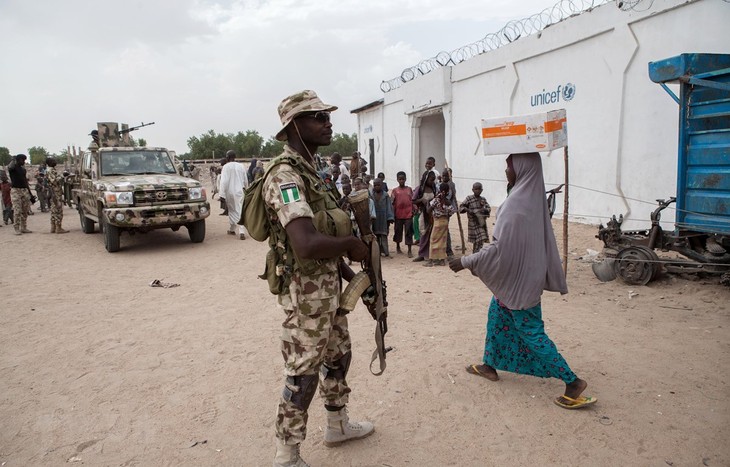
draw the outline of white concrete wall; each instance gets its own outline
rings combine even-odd
[[[405,170],[413,187],[423,169],[418,146],[424,137],[416,126],[420,115],[440,110],[444,117],[446,160],[453,169],[459,199],[468,194],[474,180],[483,182],[487,199],[496,206],[505,199],[504,156],[483,156],[479,129],[482,118],[540,112],[560,108],[567,108],[570,163],[570,219],[594,224],[605,222],[611,214],[625,214],[625,228],[647,227],[654,200],[676,195],[677,133],[678,107],[659,85],[648,79],[648,62],[690,52],[730,53],[730,4],[721,0],[658,0],[645,12],[624,12],[611,3],[552,26],[543,31],[449,68],[443,68],[417,78],[386,94],[384,105],[358,114],[359,118],[382,136],[381,154],[376,159],[375,172],[384,171],[388,182],[394,184],[396,171]],[[563,154],[561,150],[542,154],[547,188],[563,182]],[[575,86],[572,100],[533,106],[535,94],[565,89],[567,82]],[[674,212],[667,210],[664,217],[667,228],[673,223]],[[360,144],[364,147],[369,134],[363,134],[361,122]],[[560,197],[558,218],[563,209]]]
[[[358,150],[366,161],[368,161],[368,170],[373,169],[377,170],[381,167],[383,162],[382,157],[383,130],[382,119],[382,106],[378,106],[358,114]],[[374,139],[375,157],[376,164],[374,168],[370,167],[369,140]],[[347,160],[352,155],[348,154],[342,156]]]

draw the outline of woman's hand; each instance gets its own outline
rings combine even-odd
[[[461,262],[461,258],[456,258],[449,261],[449,266],[452,271],[457,272],[458,272],[464,269],[464,267]]]

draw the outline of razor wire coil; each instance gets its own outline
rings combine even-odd
[[[462,46],[450,52],[442,51],[435,56],[424,60],[403,70],[399,76],[381,82],[380,87],[382,92],[387,93],[420,76],[442,67],[455,65],[479,55],[501,47],[524,37],[541,32],[550,26],[558,23],[570,17],[582,14],[606,3],[614,3],[623,11],[645,11],[652,7],[654,0],[648,0],[648,6],[638,8],[639,4],[643,3],[647,0],[561,0],[553,6],[526,18],[510,21],[498,31],[487,35],[478,41]]]

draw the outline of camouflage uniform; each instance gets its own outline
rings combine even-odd
[[[26,229],[28,213],[31,205],[30,200],[30,193],[28,188],[11,188],[11,198],[14,214],[14,225],[16,230]]]
[[[319,393],[327,406],[341,407],[347,404],[350,390],[345,379],[351,347],[346,316],[337,314],[341,289],[339,269],[340,257],[320,261],[320,274],[306,275],[295,266],[291,276],[288,294],[278,295],[278,306],[286,313],[282,326],[281,349],[285,364],[286,385],[277,409],[276,436],[287,445],[300,444],[306,438],[307,409],[316,388],[312,376],[321,372],[319,379]],[[275,211],[282,228],[294,219],[315,216],[305,197],[305,185],[298,169],[290,165],[282,163],[272,169],[264,181],[263,192],[265,203]],[[299,376],[309,376],[306,387],[295,384]],[[284,154],[296,154],[291,147],[285,146]]]
[[[64,179],[62,175],[58,173],[55,167],[48,167],[46,174],[46,180],[50,190],[50,195],[49,200],[51,216],[51,225],[57,228],[61,226],[63,215],[63,191]]]
[[[48,202],[46,189],[45,184],[45,178],[43,174],[39,174],[36,178],[36,186],[35,184],[36,195],[40,206],[41,212],[47,212],[49,203]]]

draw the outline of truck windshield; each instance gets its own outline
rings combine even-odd
[[[176,172],[172,161],[167,152],[163,151],[142,150],[138,151],[119,151],[101,152],[100,156],[101,166],[101,174],[104,176],[121,175],[142,174],[175,174]]]

